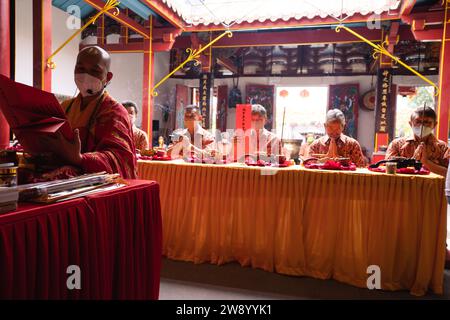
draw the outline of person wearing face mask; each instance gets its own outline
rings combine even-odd
[[[365,167],[365,162],[360,145],[356,140],[343,134],[346,122],[345,117],[342,111],[338,109],[330,109],[326,115],[326,120],[324,124],[326,135],[314,141],[309,148],[309,157],[318,157],[339,158],[341,157],[348,158],[358,167]]]
[[[433,131],[437,124],[437,116],[434,110],[430,107],[418,107],[411,115],[409,123],[413,132],[411,136],[404,138],[404,137],[395,139],[390,143],[386,152],[385,159],[392,159],[397,157],[414,158],[421,161],[423,165],[433,172],[440,175],[445,176],[449,162],[447,155],[448,148],[445,142],[437,139],[434,135]]]
[[[202,119],[203,119],[199,109],[196,105],[189,105],[185,107],[184,114],[184,129],[180,128],[175,130],[171,137],[175,137],[173,143],[169,146],[167,151],[168,155],[175,159],[184,156],[189,157],[193,155],[199,158],[207,156],[214,156],[216,151],[215,137],[206,130],[202,128],[201,123]]]
[[[269,157],[273,155],[283,155],[287,156],[287,151],[283,147],[281,140],[276,135],[265,128],[265,125],[267,121],[267,111],[261,104],[253,104],[251,107],[251,132],[248,141],[248,154],[251,155],[265,157]],[[242,137],[235,136],[234,141],[235,149],[239,141],[242,141]]]
[[[57,139],[49,139],[48,143],[51,144],[54,154],[66,164],[79,169],[80,173],[89,173],[105,171],[109,173],[118,173],[124,178],[136,178],[136,159],[132,128],[126,109],[109,95],[105,89],[114,75],[110,71],[110,56],[106,51],[96,45],[82,49],[78,54],[74,74],[74,79],[79,91],[78,96],[62,103],[62,107],[70,124],[74,129],[75,141],[68,141],[60,135]]]
[[[135,123],[136,123],[137,115],[138,111],[136,103],[132,101],[126,101],[122,102],[122,104],[126,109],[129,115],[133,130],[133,137],[136,150],[148,150],[149,148],[149,140],[147,135],[146,132],[138,128]]]

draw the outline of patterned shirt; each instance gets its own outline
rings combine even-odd
[[[337,152],[340,157],[350,158],[351,161],[358,167],[364,167],[366,162],[362,153],[361,147],[358,142],[354,139],[343,134],[341,134],[339,138],[337,138],[336,142],[337,148]],[[327,134],[312,143],[309,148],[309,156],[311,157],[317,154],[327,154],[329,147],[331,139]]]
[[[415,158],[415,151],[421,142],[413,136],[410,136],[406,138],[398,138],[393,140],[390,144],[387,150],[385,158],[390,159],[396,157]],[[441,166],[448,167],[449,161],[447,157],[447,153],[449,149],[447,145],[444,141],[438,140],[432,133],[425,139],[425,147],[427,158],[437,164]]]
[[[145,150],[149,149],[149,144],[148,137],[145,131],[142,130],[134,126],[133,127],[133,136],[136,150]]]

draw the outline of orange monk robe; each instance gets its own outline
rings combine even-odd
[[[119,173],[124,178],[136,178],[136,156],[132,129],[127,111],[121,104],[117,102],[105,91],[101,96],[90,103],[85,108],[81,109],[81,97],[80,95],[75,98],[62,103],[62,107],[73,129],[78,128],[80,133],[82,160],[81,166],[84,173],[88,173],[104,171],[111,173]]]

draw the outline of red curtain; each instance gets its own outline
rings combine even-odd
[[[159,294],[159,282],[161,262],[161,220],[159,196],[159,185],[153,182],[133,181],[130,186],[120,189],[52,205],[40,206],[25,204],[16,212],[0,216],[0,299],[157,299]],[[66,272],[68,265],[78,265],[81,271],[81,290],[68,290],[66,283],[69,276]]]

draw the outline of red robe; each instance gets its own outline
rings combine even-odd
[[[119,103],[109,96],[109,94],[105,91],[102,96],[93,101],[81,111],[81,99],[80,95],[73,99],[63,102],[62,107],[73,129],[79,128],[80,133],[82,160],[81,167],[84,173],[90,173],[104,171],[111,173],[119,173],[123,178],[134,179],[137,177],[136,168],[136,158],[132,127],[126,109]]]

